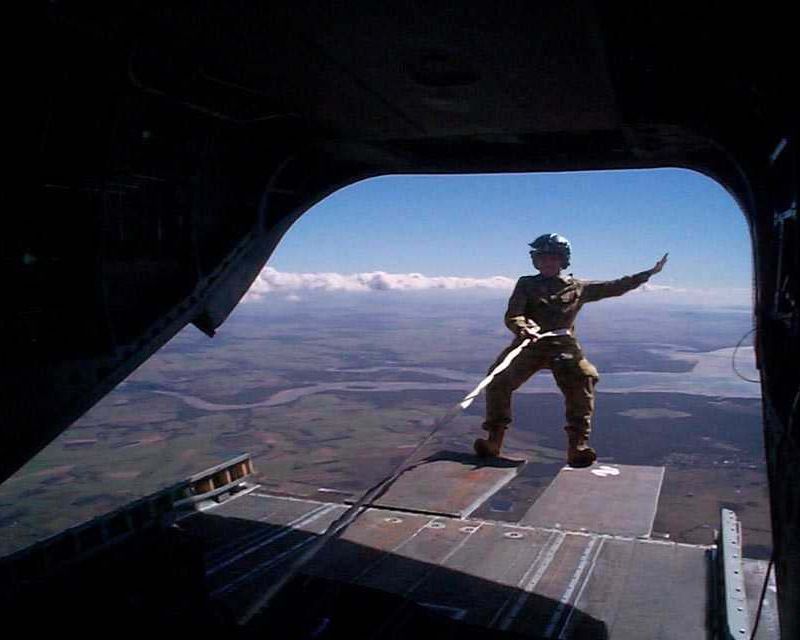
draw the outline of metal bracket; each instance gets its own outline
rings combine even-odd
[[[192,509],[197,502],[213,499],[240,491],[254,471],[250,454],[242,454],[150,495],[141,498],[111,512],[70,528],[0,560],[0,575],[10,576],[10,584],[20,584],[46,579],[67,566],[76,564],[146,530],[172,523],[179,512]]]
[[[722,631],[722,637],[726,640],[749,638],[751,627],[747,605],[742,558],[742,540],[741,525],[735,513],[731,510],[722,508],[721,513],[721,527],[719,543],[719,557],[722,564],[723,591],[725,620]]]
[[[226,494],[234,493],[242,489],[246,478],[254,473],[253,463],[249,454],[243,454],[232,459],[194,475],[184,481],[184,491],[185,497],[174,502],[174,508],[178,510],[194,507],[197,503],[213,499],[223,499]]]

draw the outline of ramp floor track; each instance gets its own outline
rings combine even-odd
[[[707,620],[710,571],[709,548],[620,535],[417,513],[400,509],[370,508],[337,539],[333,540],[304,568],[304,575],[375,592],[397,595],[397,611],[382,616],[395,633],[406,623],[408,602],[476,629],[510,637],[561,638],[636,638],[689,639],[710,637]],[[273,496],[257,490],[181,520],[181,526],[206,541],[206,578],[211,595],[236,617],[284,573],[290,563],[346,509],[347,505]]]

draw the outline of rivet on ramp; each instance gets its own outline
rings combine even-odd
[[[388,517],[384,518],[385,522],[397,524],[397,523],[401,523],[403,521],[401,518],[395,517]]]
[[[437,522],[431,522],[428,526],[430,527],[428,528],[439,529],[443,529],[447,526],[443,523]]]
[[[460,531],[464,533],[473,533],[478,528],[474,526],[465,526],[461,528],[460,527]]]
[[[524,537],[524,534],[520,532],[515,531],[511,531],[504,534],[506,538],[515,539],[520,539]]]

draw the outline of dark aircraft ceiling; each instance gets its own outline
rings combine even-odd
[[[275,129],[336,147],[335,156],[349,157],[380,172],[536,170],[693,164],[702,169],[724,138],[758,137],[774,147],[793,114],[784,94],[792,45],[778,15],[732,10],[722,3],[644,3],[558,2],[435,3],[408,1],[375,3],[231,2],[128,4],[126,12],[111,4],[92,9],[59,2],[53,15],[76,21],[99,37],[129,45],[129,79],[136,88],[217,119],[264,131]]]

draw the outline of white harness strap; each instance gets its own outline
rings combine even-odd
[[[502,362],[489,373],[478,385],[474,390],[469,393],[459,405],[463,409],[468,408],[474,400],[486,386],[488,386],[497,375],[506,369],[525,347],[532,343],[544,338],[562,336],[568,336],[572,334],[569,329],[560,329],[539,334],[532,334],[531,338],[527,338],[517,347],[506,355]]]

